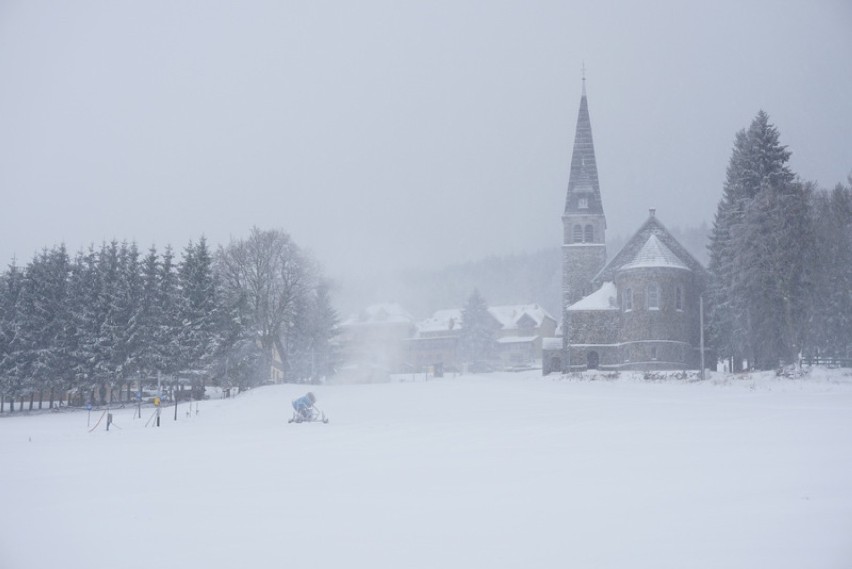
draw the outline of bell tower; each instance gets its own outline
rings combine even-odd
[[[563,221],[563,310],[590,293],[592,279],[605,265],[607,259],[605,240],[606,221],[601,200],[592,134],[587,102],[584,69],[582,93],[576,128]]]

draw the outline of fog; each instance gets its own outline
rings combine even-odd
[[[653,206],[667,226],[687,226],[712,222],[735,132],[747,126],[759,109],[767,110],[793,154],[790,166],[803,178],[828,186],[847,179],[852,163],[852,3],[840,0],[819,2],[708,2],[688,9],[680,3],[516,2],[112,2],[0,3],[0,262],[26,263],[38,249],[63,242],[72,250],[113,238],[180,248],[202,234],[215,244],[246,235],[252,226],[283,229],[318,258],[332,277],[357,278],[386,269],[436,266],[557,245],[584,65],[603,201],[611,234],[632,234]]]

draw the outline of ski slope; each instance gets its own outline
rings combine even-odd
[[[143,419],[132,419],[133,409],[114,410],[115,427],[88,432],[85,411],[0,417],[0,569],[112,568],[456,568],[852,568],[852,376],[823,371],[795,381],[765,375],[736,379],[719,376],[704,382],[646,381],[624,374],[617,380],[543,378],[534,372],[359,385],[328,385],[311,388],[331,423],[288,424],[291,400],[307,391],[303,385],[264,386],[233,399],[202,401],[198,415],[187,417],[184,403],[175,422],[172,408],[164,409],[161,428],[143,427],[152,409],[143,409]]]

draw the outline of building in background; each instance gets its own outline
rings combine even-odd
[[[489,364],[497,369],[532,367],[541,365],[542,339],[554,336],[558,321],[537,304],[488,307],[488,313],[491,318],[494,337],[495,359]],[[430,317],[418,323],[416,332],[409,342],[409,360],[414,371],[440,370],[453,371],[466,369],[459,347],[463,326],[462,309],[446,309],[437,311]]]
[[[359,380],[377,380],[386,377],[390,373],[405,371],[408,366],[407,340],[414,335],[416,329],[413,317],[399,305],[394,303],[384,303],[370,306],[342,322],[338,327],[339,335],[338,339],[344,368],[342,372],[357,376]]]

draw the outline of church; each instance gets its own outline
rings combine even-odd
[[[599,182],[584,80],[576,128],[565,206],[563,215],[562,274],[562,338],[544,345],[542,361],[544,373],[576,371],[588,369],[627,370],[674,370],[699,368],[701,360],[701,302],[708,280],[707,270],[670,234],[652,208],[646,220],[620,251],[608,260],[606,244],[606,219]]]

